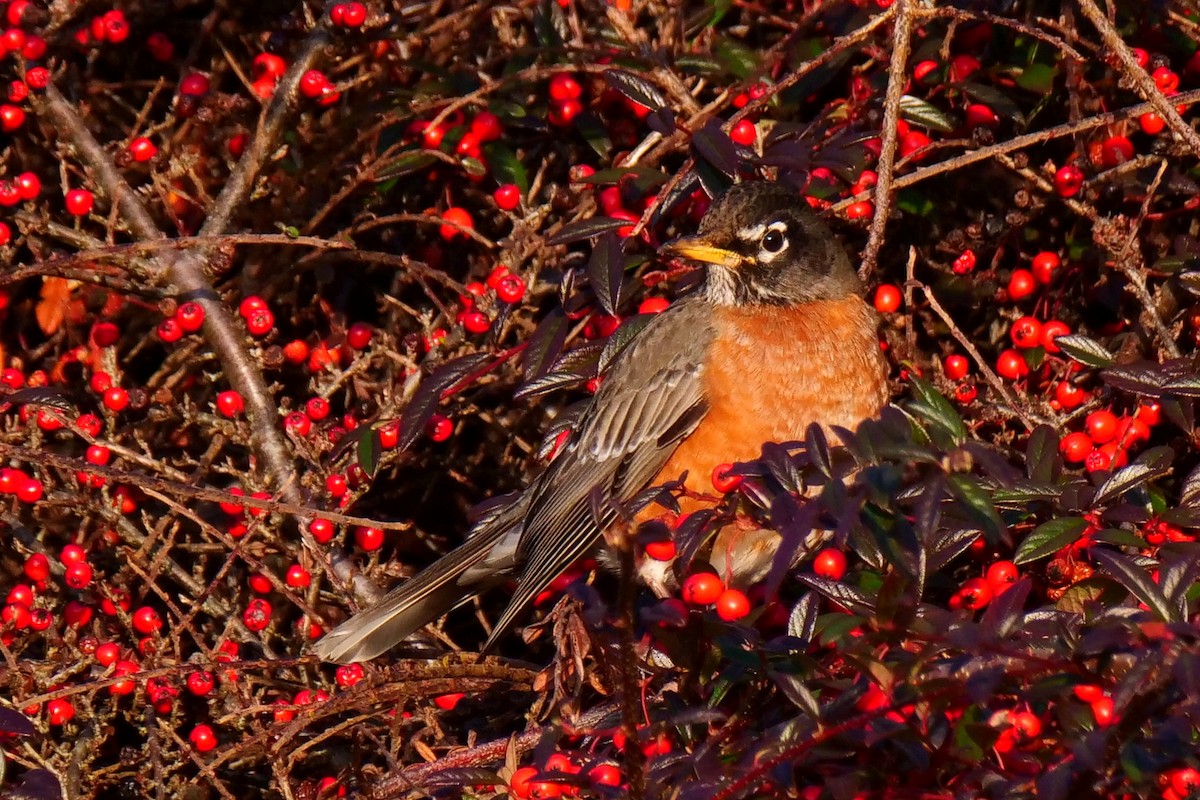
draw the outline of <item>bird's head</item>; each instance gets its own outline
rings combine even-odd
[[[828,227],[811,210],[797,191],[778,183],[748,182],[735,185],[715,199],[699,225],[698,234],[666,243],[658,252],[669,257],[680,257],[705,263],[708,267],[707,296],[718,305],[786,305],[845,297],[861,291],[861,283],[844,251]]]

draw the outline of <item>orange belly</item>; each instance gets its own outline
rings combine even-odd
[[[843,299],[812,302],[796,308],[761,307],[715,308],[716,338],[704,377],[709,411],[692,435],[681,443],[654,482],[658,484],[676,480],[686,471],[685,485],[694,492],[712,494],[711,473],[721,463],[753,460],[760,455],[763,443],[801,440],[810,423],[854,429],[861,420],[876,416],[888,399],[886,363],[879,348],[876,314],[858,296]],[[684,497],[682,504],[686,512],[701,505]]]

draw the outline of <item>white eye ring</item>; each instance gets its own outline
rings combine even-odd
[[[760,245],[765,252],[773,254],[779,253],[786,246],[786,239],[781,230],[774,228],[767,231],[763,236],[761,240]]]

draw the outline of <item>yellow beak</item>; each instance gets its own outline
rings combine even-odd
[[[658,253],[662,256],[684,258],[709,264],[718,265],[733,269],[740,267],[746,260],[744,256],[729,250],[713,246],[697,236],[681,238],[665,244],[659,248]]]

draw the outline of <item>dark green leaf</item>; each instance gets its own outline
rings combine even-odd
[[[744,80],[752,76],[758,70],[759,57],[756,51],[738,42],[727,37],[720,37],[713,48],[713,55],[720,66],[727,72],[739,80]]]
[[[609,232],[602,235],[595,244],[588,265],[589,284],[606,314],[617,316],[622,300],[622,289],[624,285],[624,261],[620,238],[615,233]]]
[[[936,390],[930,382],[914,375],[910,380],[915,400],[910,406],[910,410],[930,424],[935,425],[948,434],[954,445],[961,445],[968,435],[967,429],[961,418],[949,401]]]
[[[949,475],[947,485],[951,493],[961,501],[971,519],[978,523],[993,542],[1001,536],[1005,527],[995,509],[991,500],[975,478],[961,473]]]
[[[500,184],[515,184],[519,189],[523,197],[529,190],[528,177],[524,166],[511,149],[498,142],[490,142],[482,146],[483,150],[494,179]]]
[[[378,430],[378,426],[372,426],[369,435],[365,435],[359,441],[357,451],[357,460],[359,465],[369,477],[374,477],[378,469],[382,455],[383,449]]]
[[[640,76],[620,69],[611,69],[604,72],[602,76],[606,83],[614,90],[635,103],[654,111],[662,108],[668,104],[665,97],[654,84]]]
[[[597,216],[566,224],[553,234],[547,238],[547,244],[552,246],[569,244],[600,235],[607,232],[616,231],[630,224],[629,222],[609,217]]]
[[[1040,94],[1045,94],[1051,91],[1058,73],[1057,66],[1035,63],[1026,67],[1016,75],[1016,83],[1022,88]]]
[[[1102,505],[1130,490],[1171,471],[1174,453],[1170,448],[1162,447],[1144,453],[1129,465],[1114,472],[1099,488],[1093,502],[1097,505]]]
[[[1088,366],[1103,368],[1112,366],[1115,360],[1114,356],[1103,346],[1091,338],[1078,334],[1069,334],[1055,338],[1055,344],[1065,353],[1077,361]]]
[[[957,124],[951,116],[924,100],[910,95],[902,95],[899,102],[899,109],[901,117],[910,122],[944,133],[949,133],[957,129]]]
[[[417,172],[422,170],[438,161],[436,157],[427,152],[420,150],[415,150],[402,154],[386,167],[380,170],[375,176],[375,182],[380,183]]]
[[[526,379],[537,378],[547,373],[558,357],[565,342],[570,325],[565,315],[560,308],[555,308],[541,321],[531,337],[522,356],[522,368]]]
[[[1049,425],[1039,425],[1029,435],[1026,447],[1026,473],[1033,482],[1048,483],[1054,479],[1055,469],[1058,459],[1059,436],[1053,427]]]
[[[1039,525],[1018,546],[1013,559],[1016,564],[1029,563],[1050,555],[1076,541],[1089,525],[1088,521],[1078,517],[1060,517]]]
[[[1090,550],[1091,557],[1133,595],[1166,622],[1180,622],[1175,610],[1168,602],[1159,587],[1152,579],[1146,568],[1126,556],[1104,548],[1097,547]]]

